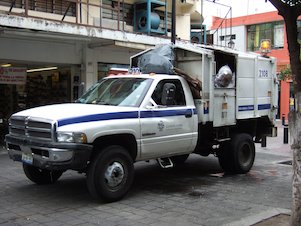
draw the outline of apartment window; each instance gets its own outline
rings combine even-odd
[[[247,26],[248,38],[248,47],[247,45],[248,51],[258,51],[260,47],[261,40],[265,39],[269,39],[271,40],[272,48],[274,49],[279,48],[283,48],[284,44],[284,23],[282,22],[272,22],[274,23],[269,23],[259,24]]]
[[[274,48],[282,48],[284,45],[284,24],[279,24],[274,26]]]
[[[0,4],[2,6],[12,7],[10,6],[13,5],[13,7],[18,8],[22,8],[24,4],[24,1],[20,0],[14,0],[16,1],[8,0],[2,0]]]
[[[35,11],[53,13],[57,14],[64,15],[67,9],[68,9],[66,16],[76,16],[76,5],[75,3],[62,0],[28,0],[28,9],[31,10]],[[14,0],[16,1],[8,0],[4,0],[0,2],[0,6],[5,6],[9,7],[13,6],[13,10],[16,8],[23,8],[24,10],[26,1],[24,0]]]
[[[67,1],[57,0],[29,0],[29,7],[31,10],[35,10],[35,11],[52,13],[64,15],[64,14],[68,8],[67,17],[68,16],[75,16],[75,10],[76,6],[75,3],[71,3]],[[69,6],[69,4],[71,4],[70,7]]]

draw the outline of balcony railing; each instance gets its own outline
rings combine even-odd
[[[117,0],[113,1],[111,0],[2,0],[0,3],[0,14],[6,14],[23,16],[24,17],[44,19],[80,25],[88,26],[121,31],[134,32],[133,25],[134,12],[133,8],[133,4],[125,3],[124,0]],[[157,12],[161,20],[160,27],[166,26],[163,20],[164,15],[163,11],[158,10]],[[167,27],[170,31],[170,16],[168,16]]]

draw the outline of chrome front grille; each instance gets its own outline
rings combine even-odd
[[[50,141],[54,140],[54,134],[55,126],[54,122],[43,119],[36,118],[32,117],[27,117],[13,116],[10,118],[9,125],[9,133],[12,135],[28,138],[29,138],[33,140],[41,140]]]

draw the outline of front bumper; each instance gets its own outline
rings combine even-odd
[[[85,168],[90,157],[92,150],[92,145],[83,144],[67,143],[59,143],[55,142],[49,143],[44,143],[40,141],[35,141],[13,136],[9,134],[5,138],[6,142],[6,146],[11,159],[22,162],[22,155],[30,156],[32,160],[30,164],[42,169],[57,170],[65,170],[69,169],[80,170]]]

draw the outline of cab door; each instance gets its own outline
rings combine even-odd
[[[176,79],[167,79],[159,81],[149,101],[151,105],[141,110],[140,114],[141,132],[141,159],[148,159],[174,155],[177,154],[183,154],[191,152],[192,141],[195,128],[194,124],[197,116],[194,113],[194,108],[190,107],[187,107],[183,88],[180,80]]]

